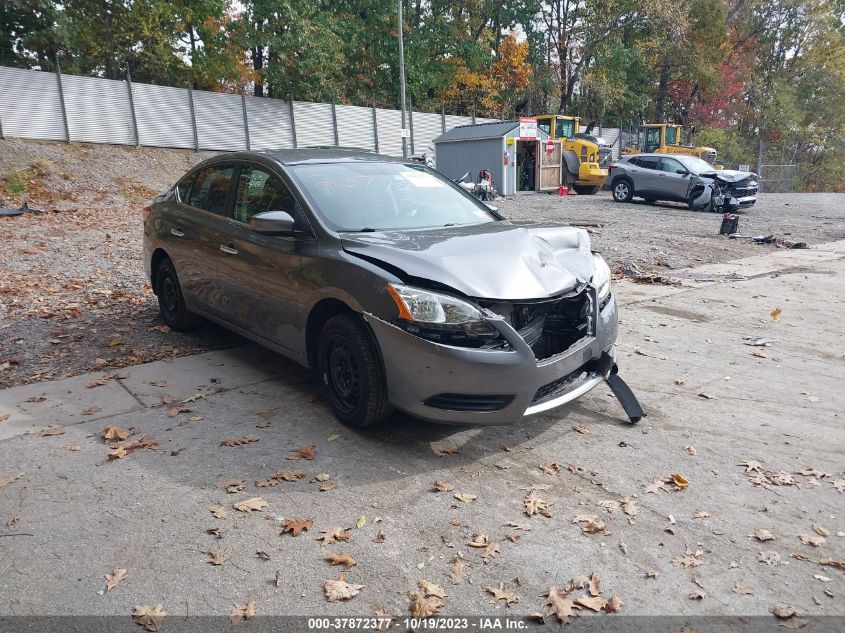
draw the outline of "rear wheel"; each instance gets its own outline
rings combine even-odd
[[[621,179],[614,182],[612,188],[613,199],[618,202],[629,202],[632,198],[634,194],[634,190],[632,182],[626,178],[625,179]]]
[[[596,194],[599,188],[598,186],[591,186],[576,185],[574,188],[575,192],[580,195],[592,195]]]
[[[195,329],[201,322],[201,318],[189,311],[185,303],[180,283],[172,262],[169,258],[164,258],[159,265],[155,277],[156,282],[155,292],[157,296],[161,315],[166,325],[175,331],[189,331]]]
[[[343,423],[354,428],[364,428],[377,424],[389,415],[391,410],[387,396],[387,385],[376,342],[359,315],[344,314],[330,318],[321,331],[318,348],[318,371],[330,404],[337,418]]]

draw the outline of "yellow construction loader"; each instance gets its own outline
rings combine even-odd
[[[561,142],[563,164],[561,184],[566,184],[574,188],[576,193],[591,195],[596,193],[606,181],[609,165],[612,161],[611,147],[600,138],[593,135],[593,124],[589,125],[583,133],[580,127],[580,117],[552,114],[537,116],[537,127],[548,134],[552,140],[557,140]]]
[[[714,165],[718,154],[714,148],[683,144],[682,137],[682,126],[673,124],[661,124],[654,123],[641,126],[638,135],[639,140],[638,147],[624,148],[621,154],[652,153],[682,154],[696,156]]]

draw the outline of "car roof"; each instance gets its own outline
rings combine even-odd
[[[410,160],[378,154],[368,149],[349,147],[326,147],[322,146],[292,149],[268,149],[257,151],[241,151],[217,154],[212,160],[216,162],[223,160],[247,160],[266,159],[285,165],[316,163],[361,162],[377,162],[406,163]]]

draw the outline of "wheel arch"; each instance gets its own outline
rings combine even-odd
[[[157,294],[157,281],[158,271],[161,264],[165,259],[169,259],[169,254],[161,247],[155,249],[151,256],[150,273],[150,280],[153,292]]]
[[[346,303],[336,298],[323,298],[314,305],[309,313],[306,323],[305,336],[306,357],[310,368],[317,370],[317,353],[319,345],[319,335],[327,321],[336,315],[355,313],[355,310]]]

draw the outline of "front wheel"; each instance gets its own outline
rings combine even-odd
[[[318,372],[329,402],[337,418],[343,423],[354,428],[364,428],[377,424],[389,415],[391,408],[388,402],[386,380],[375,340],[360,316],[353,314],[343,314],[330,319],[321,331],[318,349]]]
[[[598,186],[593,186],[575,185],[574,188],[575,192],[580,195],[592,195],[596,194],[599,188]]]
[[[159,265],[155,277],[155,292],[157,296],[161,315],[166,325],[176,331],[190,331],[196,328],[201,322],[200,317],[189,311],[185,303],[180,283],[172,262],[169,258],[165,258]]]
[[[616,202],[628,202],[633,198],[634,190],[631,182],[626,179],[622,179],[615,182],[612,187],[613,197]]]

